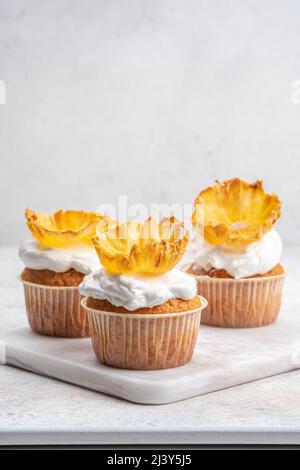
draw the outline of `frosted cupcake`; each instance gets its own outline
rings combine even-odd
[[[26,308],[29,324],[32,330],[43,335],[66,337],[84,337],[89,336],[88,324],[85,312],[80,303],[81,299],[77,286],[82,282],[84,275],[88,274],[100,264],[90,239],[96,234],[96,226],[103,217],[99,214],[91,212],[59,210],[53,215],[26,209],[25,214],[27,224],[34,238],[24,240],[19,249],[19,255],[25,266],[20,277],[24,288]]]
[[[182,257],[188,242],[188,235],[184,232],[183,225],[174,219],[164,219],[158,224],[151,218],[144,223],[130,222],[121,225],[113,224],[93,239],[95,247],[103,267],[97,271],[85,277],[80,287],[80,293],[87,297],[82,302],[88,313],[92,343],[96,356],[101,363],[116,367],[130,369],[162,369],[180,366],[190,361],[194,350],[200,321],[201,310],[207,302],[198,296],[196,281],[190,276],[176,269],[176,265]]]
[[[256,327],[273,323],[276,319],[280,309],[285,271],[280,262],[282,251],[282,240],[273,227],[280,214],[281,203],[276,195],[265,193],[260,180],[252,185],[236,178],[206,189],[199,194],[195,202],[195,209],[193,215],[193,223],[200,238],[199,248],[194,260],[185,270],[197,280],[199,293],[207,298],[208,306],[202,314],[202,322],[208,325],[227,327]]]

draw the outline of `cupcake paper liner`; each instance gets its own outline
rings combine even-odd
[[[86,298],[82,302],[83,308],[87,309],[92,343],[95,354],[100,362],[107,365],[124,369],[147,370],[172,368],[183,365],[191,360],[199,329],[202,308],[206,305],[205,299],[201,298],[201,307],[196,310],[170,314],[159,314],[151,315],[119,313],[96,310],[86,306]]]
[[[89,337],[89,330],[86,312],[81,305],[82,296],[79,293],[77,286],[71,287],[57,287],[41,285],[27,282],[21,280],[24,288],[25,300],[28,321],[31,328],[34,332],[44,335],[57,337],[80,338]]]
[[[270,324],[276,321],[280,309],[285,273],[275,276],[244,279],[237,279],[211,278],[207,276],[200,276],[194,275],[197,281],[198,287],[198,293],[204,296],[208,300],[208,305],[202,313],[201,323],[212,326],[238,328],[257,327]]]

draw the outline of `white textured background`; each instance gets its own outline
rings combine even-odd
[[[292,81],[300,79],[300,0],[71,0],[0,0],[0,79],[6,81],[7,103],[0,106],[0,154],[1,164],[0,187],[1,213],[0,243],[18,242],[26,233],[22,213],[26,206],[36,209],[53,211],[58,208],[95,208],[101,203],[116,202],[119,194],[128,195],[130,202],[154,203],[191,202],[200,190],[215,180],[238,176],[250,180],[264,178],[267,189],[278,193],[284,204],[280,230],[287,244],[300,242],[300,105],[291,104]]]

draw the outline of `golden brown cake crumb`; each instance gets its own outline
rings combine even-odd
[[[98,310],[106,311],[123,313],[142,314],[162,314],[177,313],[196,309],[201,306],[201,302],[198,296],[196,296],[190,300],[176,299],[172,299],[162,305],[155,306],[151,308],[140,308],[134,311],[130,311],[123,307],[116,307],[106,300],[95,299],[88,296],[87,303],[87,307],[89,307]]]
[[[229,278],[233,279],[233,275],[232,277],[226,270],[222,269],[218,269],[212,268],[209,270],[205,270],[200,268],[196,269],[195,269],[193,265],[191,265],[186,272],[190,274],[208,276],[214,278]],[[256,278],[274,276],[279,275],[284,273],[284,270],[281,264],[277,264],[273,269],[268,272],[264,274],[259,274],[252,276],[247,277],[249,278]]]
[[[51,286],[78,286],[82,281],[84,277],[84,274],[72,269],[65,272],[59,273],[46,269],[42,270],[36,270],[28,268],[25,268],[21,275],[21,280],[37,284]]]

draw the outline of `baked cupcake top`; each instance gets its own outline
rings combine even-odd
[[[68,211],[59,210],[52,215],[42,212],[38,212],[26,209],[25,214],[27,225],[34,239],[27,239],[22,242],[19,248],[19,255],[25,266],[30,269],[41,270],[47,269],[59,273],[73,269],[84,274],[88,274],[99,266],[99,261],[94,249],[91,239],[95,235],[97,224],[106,219],[100,214],[92,212],[76,211],[72,210]]]
[[[85,277],[79,288],[82,295],[108,301],[116,307],[123,307],[130,311],[146,307],[150,308],[164,303],[171,299],[179,298],[185,300],[191,299],[197,295],[197,288],[195,280],[185,273],[174,268],[182,257],[188,244],[188,234],[185,230],[182,223],[173,217],[163,219],[160,223],[156,223],[154,219],[150,218],[145,222],[128,222],[124,224],[112,223],[97,232],[97,236],[92,239],[101,263],[102,268]]]
[[[201,191],[196,199],[192,221],[198,235],[199,248],[194,263],[194,269],[209,271],[211,269],[224,270],[234,278],[249,277],[269,272],[279,263],[282,252],[282,242],[280,237],[273,227],[280,215],[281,203],[276,194],[269,194],[265,192],[261,181],[250,184],[237,178],[222,183],[217,182],[214,186]]]

